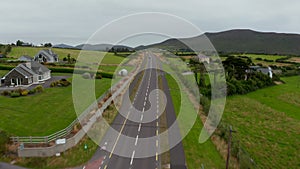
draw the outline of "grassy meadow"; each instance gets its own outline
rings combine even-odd
[[[245,95],[228,97],[225,110],[223,117],[223,121],[233,126],[237,133],[234,133],[234,139],[240,141],[240,143],[250,154],[259,167],[264,168],[296,168],[300,166],[300,153],[299,155],[300,146],[299,142],[300,138],[300,77],[298,76],[293,77],[281,78],[287,83],[259,90]]]

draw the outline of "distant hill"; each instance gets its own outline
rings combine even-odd
[[[79,44],[81,45],[77,45],[76,48],[85,50],[106,51],[110,50],[112,48],[118,49],[119,48],[126,48],[130,50],[134,50],[134,48],[126,46],[120,45],[103,44],[94,44],[96,45],[88,44]]]
[[[79,45],[78,45],[75,47],[80,49],[87,50],[95,50],[106,51],[112,47],[114,45],[108,44],[94,44],[96,45],[88,44],[81,44]]]
[[[225,53],[260,53],[271,54],[294,55],[300,55],[300,35],[298,34],[272,33],[260,32],[249,30],[244,30],[231,30],[223,32],[215,33],[206,33],[197,37],[180,39],[181,41],[174,39],[170,39],[163,42],[146,46],[143,46],[143,48],[149,48],[153,47],[172,50],[185,49],[189,49],[185,44],[192,46],[196,50],[201,51],[205,49],[205,44],[200,44],[197,42],[203,42],[206,37],[209,39],[218,52]]]
[[[72,49],[78,49],[75,47],[70,45],[64,44],[56,44],[58,45],[53,45],[54,48],[59,48]]]

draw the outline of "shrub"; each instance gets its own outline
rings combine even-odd
[[[20,94],[23,96],[27,96],[29,92],[28,90],[23,90]]]
[[[20,89],[17,89],[14,91],[21,94],[23,90],[24,89],[18,88]]]
[[[9,96],[11,92],[7,90],[3,91],[1,94],[4,96]]]
[[[12,98],[19,97],[20,97],[20,93],[18,92],[14,92],[16,91],[12,92],[11,91],[10,95]]]
[[[102,75],[100,74],[96,74],[95,80],[96,79],[102,79]]]
[[[200,99],[200,103],[203,107],[203,112],[204,110],[205,115],[208,115],[210,108],[210,103],[211,103],[210,99],[204,96],[203,95]]]
[[[0,131],[0,154],[5,154],[5,153],[7,150],[6,145],[9,141],[9,137],[7,133],[3,131]]]
[[[35,87],[36,92],[39,93],[43,92],[44,90],[43,86],[39,85]]]
[[[50,86],[51,87],[56,87],[58,83],[59,82],[55,81],[51,83]]]
[[[66,87],[70,85],[72,83],[70,82],[65,79],[60,79],[62,80],[52,82],[50,85],[50,87]]]
[[[36,89],[31,89],[30,91],[29,89],[29,94],[35,94],[36,93]]]
[[[68,86],[72,83],[70,82],[65,79],[62,79],[58,82],[61,86],[66,87]]]

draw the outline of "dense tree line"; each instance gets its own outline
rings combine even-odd
[[[227,90],[227,95],[244,94],[254,91],[258,89],[273,85],[275,85],[273,81],[280,80],[278,76],[274,75],[272,80],[269,76],[257,71],[250,71],[250,66],[253,65],[252,60],[246,57],[244,58],[240,57],[228,56],[225,61],[222,62],[224,67],[225,71]],[[211,85],[205,83],[205,77],[207,73],[203,64],[196,59],[190,59],[190,65],[191,69],[194,73],[196,82],[199,88],[200,93],[205,96],[209,98],[211,97]]]

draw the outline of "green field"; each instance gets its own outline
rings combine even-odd
[[[10,71],[6,70],[0,70],[0,77],[1,77],[8,73]]]
[[[0,130],[4,130],[11,134],[19,136],[42,136],[51,134],[68,126],[76,117],[74,110],[73,102],[72,97],[72,87],[70,86],[65,88],[50,88],[46,89],[43,93],[38,94],[24,97],[14,98],[0,96],[0,114],[1,118],[0,125]],[[111,79],[106,79],[104,78],[100,80],[96,80],[96,88],[95,93],[97,97],[104,93],[110,87]],[[81,110],[83,110],[91,103],[93,98],[90,96],[85,96],[83,91],[82,99],[83,98]],[[85,88],[83,85],[82,89],[84,92]],[[72,76],[70,73],[70,77]]]
[[[287,83],[263,89],[241,96],[236,96],[228,97],[225,110],[223,117],[224,122],[233,126],[237,133],[234,134],[234,139],[239,140],[241,145],[248,151],[258,165],[263,168],[298,168],[300,165],[300,156],[299,152],[300,148],[300,100],[300,76],[295,77],[281,78]]]
[[[225,162],[214,145],[211,140],[206,141],[205,143],[201,144],[198,141],[201,129],[202,129],[203,125],[198,115],[196,121],[196,122],[191,130],[183,140],[183,144],[188,168],[196,169],[198,168],[200,169],[202,164],[206,168],[224,168],[225,166]],[[178,92],[179,89],[177,84],[175,80],[169,75],[166,76],[171,93],[172,98],[176,113],[178,113],[180,108],[181,100],[180,92]],[[185,102],[184,107],[185,105],[184,111],[190,112],[193,107],[192,103],[190,102]],[[185,93],[182,97],[185,99],[183,100],[189,100],[188,96]]]
[[[48,49],[49,48],[39,47],[13,47],[11,51],[8,55],[8,57],[16,58],[16,59],[23,55],[28,55],[32,57],[36,55],[40,50],[44,49]],[[69,49],[51,48],[55,54],[56,53],[61,61],[63,58],[68,56],[69,53],[73,58],[77,58],[81,51],[82,50]],[[118,56],[117,56],[113,53],[107,53],[101,63],[104,64],[119,64],[123,61],[124,57]],[[84,57],[98,56],[102,56],[106,53],[105,52],[95,51],[84,51],[82,55]]]

